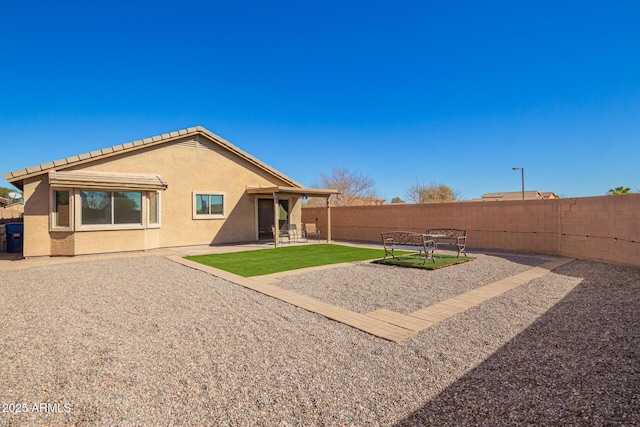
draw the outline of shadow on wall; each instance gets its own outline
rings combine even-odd
[[[211,245],[232,243],[255,242],[255,207],[253,197],[245,193],[231,211],[227,215],[219,230],[209,244]]]
[[[403,426],[528,425],[640,425],[640,318],[636,312],[640,302],[640,269],[583,261],[575,261],[554,271],[554,273],[582,277],[583,281],[560,302],[476,368],[472,370],[410,416],[396,425]]]

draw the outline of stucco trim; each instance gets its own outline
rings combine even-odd
[[[161,175],[143,174],[130,174],[114,173],[92,172],[82,172],[70,171],[66,172],[54,171],[48,172],[49,184],[56,187],[99,189],[121,189],[144,190],[166,190],[168,184]]]

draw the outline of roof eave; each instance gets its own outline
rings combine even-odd
[[[246,161],[287,184],[293,187],[304,187],[299,183],[283,174],[237,147],[228,141],[201,126],[196,126],[114,146],[46,163],[17,170],[3,174],[3,178],[13,185],[22,190],[24,180],[47,173],[52,170],[61,170],[119,155],[125,152],[131,152],[158,145],[163,144],[194,135],[202,135],[208,139],[240,157]]]

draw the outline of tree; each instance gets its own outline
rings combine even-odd
[[[406,202],[399,197],[394,197],[391,201],[392,205],[393,203],[398,204],[402,204]]]
[[[81,191],[82,208],[85,208],[97,210],[101,210],[108,206],[111,201],[110,197],[110,193],[103,191]]]
[[[374,188],[374,180],[360,172],[352,172],[345,168],[335,168],[330,175],[320,174],[319,182],[313,185],[318,187],[338,190],[339,194],[331,196],[330,200],[331,206],[345,206],[369,204],[376,204],[373,201],[378,201],[376,192]],[[312,201],[307,204],[315,204]],[[371,203],[366,202],[371,200]]]
[[[407,192],[407,196],[410,201],[414,203],[437,203],[454,202],[459,200],[460,196],[459,192],[441,183],[432,182],[431,184],[427,185],[416,183],[409,188]]]
[[[627,194],[631,193],[631,189],[628,187],[619,186],[612,189],[609,189],[608,192],[609,195],[614,195]]]

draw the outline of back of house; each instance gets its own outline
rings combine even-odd
[[[24,192],[24,256],[60,256],[140,250],[177,246],[257,241],[274,225],[274,215],[283,207],[287,222],[299,223],[301,219],[301,196],[315,193],[201,126],[198,126],[107,148],[7,173],[2,177]],[[316,195],[330,195],[325,190],[317,190]]]

